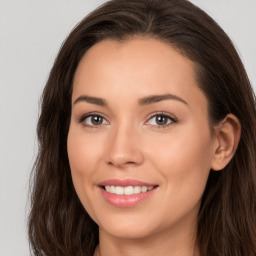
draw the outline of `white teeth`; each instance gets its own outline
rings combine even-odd
[[[141,190],[142,192],[146,192],[147,191],[147,187],[145,186],[143,186]]]
[[[124,190],[124,194],[127,195],[132,195],[133,193],[133,187],[131,186],[127,186],[129,187],[125,187]]]
[[[144,193],[153,189],[155,187],[151,186],[147,187],[148,186],[128,186],[126,187],[116,186],[110,185],[112,186],[105,186],[105,190],[110,193],[120,195],[131,195],[140,193]]]
[[[135,186],[134,189],[134,194],[142,193],[141,192],[141,187],[139,186]]]
[[[124,193],[124,188],[119,186],[116,186],[116,189],[115,194],[119,195],[123,195]]]
[[[116,187],[115,186],[111,186],[110,189],[110,193],[115,193],[116,191]]]

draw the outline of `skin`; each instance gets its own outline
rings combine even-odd
[[[94,255],[117,255],[161,255],[186,256],[199,255],[195,241],[196,222],[202,195],[205,188],[210,169],[218,170],[222,168],[230,161],[239,139],[239,122],[230,114],[213,132],[210,128],[207,109],[208,103],[205,96],[198,86],[195,75],[193,63],[170,46],[156,39],[135,37],[121,43],[111,40],[105,40],[90,48],[80,62],[74,77],[71,120],[68,138],[68,153],[74,187],[83,205],[91,217],[99,226],[100,243]],[[133,207],[123,208],[111,205],[102,197],[98,184],[106,179],[133,179],[159,185],[150,197]],[[165,99],[158,102],[140,105],[139,100],[147,96],[171,94],[178,98]],[[81,117],[93,111],[103,118],[101,124],[94,125],[90,116],[81,121]],[[84,95],[104,99],[107,105],[103,106],[81,99]],[[168,115],[167,124],[163,125],[156,122],[155,114],[163,115]]]

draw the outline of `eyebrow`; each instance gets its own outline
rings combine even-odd
[[[159,102],[165,100],[176,100],[181,102],[187,105],[189,104],[186,101],[179,97],[175,95],[171,94],[165,94],[163,95],[153,95],[149,96],[139,99],[139,105],[145,105]]]
[[[175,95],[171,94],[165,94],[163,95],[152,95],[144,97],[138,100],[139,105],[146,105],[156,103],[165,100],[175,100],[183,103],[187,105],[189,104],[186,101],[179,97]],[[96,97],[94,97],[86,95],[81,95],[74,101],[73,105],[74,105],[80,102],[85,102],[96,105],[105,107],[108,106],[107,101],[104,99]]]
[[[80,102],[84,102],[84,101],[89,103],[92,104],[93,104],[101,106],[107,106],[107,104],[106,100],[105,100],[101,98],[94,97],[85,95],[83,95],[79,96],[74,102],[73,105],[74,105]]]

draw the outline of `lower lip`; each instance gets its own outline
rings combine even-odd
[[[105,200],[109,203],[114,206],[121,207],[130,207],[134,206],[147,199],[155,192],[156,188],[153,188],[152,190],[142,193],[135,194],[131,195],[118,195],[111,193],[108,192],[101,187],[100,188],[101,192]]]

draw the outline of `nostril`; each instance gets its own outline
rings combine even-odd
[[[135,162],[129,161],[124,164],[130,165],[131,164],[137,164]]]
[[[121,159],[117,160],[117,159],[114,161],[108,161],[107,164],[111,166],[116,166],[120,167],[124,166],[123,167],[131,165],[137,165],[137,163],[133,161],[122,161]]]

